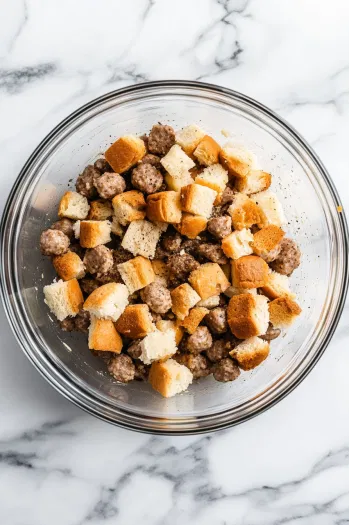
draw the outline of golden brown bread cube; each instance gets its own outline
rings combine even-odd
[[[229,282],[220,266],[216,263],[206,263],[191,272],[188,281],[201,298],[205,300],[212,296],[218,295],[226,290],[230,286]]]
[[[182,214],[181,210],[180,195],[177,191],[164,191],[147,196],[147,217],[152,221],[157,221],[169,223],[180,223]]]
[[[266,262],[261,257],[253,255],[248,255],[232,261],[232,283],[234,287],[241,288],[255,288],[262,287],[267,283],[269,268]]]
[[[135,304],[127,306],[122,314],[117,321],[115,326],[118,332],[126,336],[131,339],[136,339],[145,337],[149,333],[154,331],[155,329],[149,309],[148,305],[142,304]]]
[[[133,135],[128,135],[121,137],[108,148],[105,153],[105,158],[113,169],[115,173],[122,173],[128,170],[140,161],[146,153],[146,149],[143,140]]]

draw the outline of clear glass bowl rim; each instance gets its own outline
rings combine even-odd
[[[0,289],[6,315],[16,338],[25,354],[47,381],[66,398],[87,412],[103,420],[132,430],[156,434],[171,435],[181,435],[196,434],[223,429],[235,425],[252,418],[276,404],[287,395],[306,377],[325,351],[334,333],[344,307],[348,286],[348,228],[344,212],[338,214],[339,231],[334,232],[337,237],[337,251],[336,256],[340,256],[342,290],[337,297],[330,325],[326,335],[317,347],[311,360],[302,368],[298,367],[298,372],[293,374],[292,380],[283,379],[269,396],[262,394],[256,402],[241,414],[233,419],[230,410],[202,417],[174,420],[148,417],[121,409],[112,408],[99,400],[88,391],[84,391],[67,376],[63,371],[58,369],[50,359],[39,350],[25,325],[24,315],[16,298],[16,276],[11,274],[11,246],[17,198],[31,168],[43,154],[51,141],[78,118],[108,101],[120,99],[121,104],[123,96],[143,92],[173,88],[221,94],[243,103],[263,113],[281,126],[289,137],[297,142],[315,165],[336,207],[342,205],[336,189],[325,167],[312,149],[300,135],[284,120],[268,108],[253,99],[233,90],[215,85],[196,81],[167,80],[142,83],[112,91],[93,100],[77,109],[56,126],[41,142],[24,165],[15,182],[10,193],[3,212],[0,229],[1,253],[0,280]]]

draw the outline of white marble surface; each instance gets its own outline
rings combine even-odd
[[[0,418],[0,525],[133,525],[140,522],[146,525],[277,525],[324,525],[349,523],[349,324],[348,305],[332,342],[321,361],[303,383],[281,403],[257,418],[234,429],[203,437],[165,438],[136,434],[104,424],[81,412],[49,387],[22,354],[0,308]],[[289,120],[315,148],[332,174],[345,206],[349,206],[348,177],[349,103],[349,4],[344,0],[323,3],[315,0],[134,0],[125,3],[120,0],[3,0],[0,5],[0,211],[23,162],[46,133],[71,111],[92,98],[113,89],[144,80],[176,78],[199,79],[234,88],[260,100]]]

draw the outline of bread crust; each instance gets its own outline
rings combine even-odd
[[[120,354],[123,345],[122,340],[115,327],[114,323],[110,320],[96,318],[95,316],[92,316],[91,322],[89,330],[89,337],[88,341],[89,349],[99,351],[108,351]]]
[[[269,268],[266,262],[261,257],[254,255],[248,255],[232,261],[232,276],[233,286],[239,288],[255,288],[262,287],[267,283]]]
[[[182,320],[189,314],[189,310],[200,300],[200,296],[196,292],[188,283],[185,283],[180,285],[171,291],[172,306],[172,310],[174,314],[178,317],[178,319]]]
[[[69,315],[76,315],[80,310],[83,304],[84,300],[83,296],[78,280],[74,278],[68,281],[66,281],[67,285],[66,296],[70,306],[72,314]]]
[[[118,332],[132,339],[144,338],[148,333],[155,331],[155,325],[153,324],[151,314],[148,306],[144,304],[136,304],[127,306],[117,321],[115,325]]]
[[[58,211],[58,216],[61,218],[66,217],[75,220],[81,220],[86,218],[88,214],[90,206],[89,205],[87,199],[78,193],[77,192],[67,191],[62,197],[59,204]],[[75,199],[81,200],[80,208],[82,209],[78,210],[74,207],[74,213],[69,213],[68,209],[71,204]]]
[[[200,141],[192,154],[198,159],[199,163],[205,166],[208,166],[219,163],[219,155],[221,150],[221,146],[211,137],[206,134]]]
[[[275,328],[286,328],[292,324],[298,315],[299,316],[301,314],[302,310],[299,305],[288,296],[282,296],[271,301],[268,306],[269,306],[270,321]]]
[[[205,315],[209,313],[209,309],[202,307],[195,307],[190,310],[189,315],[179,322],[179,325],[183,327],[189,334],[193,334],[205,316]]]
[[[168,386],[172,379],[171,375],[168,369],[164,365],[164,363],[160,362],[154,362],[151,366],[149,374],[149,382],[154,390],[155,390],[165,397],[167,398]]]
[[[205,263],[195,270],[192,271],[189,276],[189,282],[202,299],[208,299],[209,297],[218,295],[226,290],[230,285],[230,284],[223,271],[217,263]]]
[[[195,239],[200,233],[206,229],[208,220],[205,217],[184,212],[182,215],[182,219],[180,224],[176,228],[181,234],[191,239]]]
[[[112,144],[105,152],[105,158],[113,169],[115,173],[123,173],[135,165],[141,160],[146,153],[145,145],[142,139],[132,135],[128,135],[121,137]]]
[[[97,200],[90,203],[90,209],[87,218],[90,220],[106,220],[110,218],[113,214],[113,209],[112,205],[110,201]]]
[[[247,294],[235,295],[230,299],[227,310],[227,319],[229,327],[234,336],[240,339],[245,339],[259,335],[257,327],[253,316],[253,312],[256,306],[254,296],[251,294],[245,293]]]
[[[244,341],[234,349],[230,352],[230,356],[237,361],[240,368],[246,371],[250,370],[258,366],[268,357],[270,349],[269,343],[260,339],[256,337],[254,337]]]
[[[62,255],[58,256],[54,256],[52,260],[54,268],[61,279],[68,281],[75,278],[78,279],[82,278],[85,274],[85,270],[84,265],[82,261],[78,255],[73,252],[69,251]]]
[[[81,247],[86,248],[94,248],[102,244],[105,244],[111,241],[110,233],[111,231],[111,223],[108,221],[95,221],[85,220],[80,222],[80,243]]]
[[[249,173],[253,167],[254,162],[249,152],[245,151],[239,154],[239,150],[234,152],[234,148],[227,145],[221,149],[219,156],[219,160],[223,167],[227,170],[230,177],[245,178]]]
[[[152,264],[148,259],[142,256],[138,256],[124,263],[119,264],[117,267],[123,280],[128,288],[130,293],[132,293],[146,286],[155,280],[155,275]]]
[[[118,288],[118,283],[108,283],[99,287],[92,292],[86,299],[83,306],[84,310],[88,310],[91,308],[99,308],[103,306],[112,293],[116,292]]]
[[[246,177],[242,178],[236,178],[235,187],[237,191],[242,193],[249,194],[256,193],[264,191],[270,187],[272,180],[271,174],[268,173],[261,170],[253,170],[248,173]]]
[[[274,249],[279,245],[285,234],[285,232],[279,227],[275,225],[269,225],[264,227],[256,233],[254,234],[253,239],[252,248],[255,254],[262,256],[266,256],[270,251]]]
[[[147,196],[147,211],[146,209],[147,217],[152,221],[157,221],[169,223],[180,223],[182,215],[181,209],[180,194],[175,191],[164,191]]]
[[[235,196],[234,200],[237,201],[238,198],[239,200],[237,205],[235,202],[229,207],[228,212],[232,219],[232,223],[235,230],[240,230],[245,228],[249,229],[252,225],[256,224],[260,224],[263,218],[263,214],[261,210],[257,204],[245,195],[240,193]]]

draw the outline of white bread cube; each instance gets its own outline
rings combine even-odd
[[[178,346],[183,337],[184,333],[184,331],[182,327],[178,325],[179,324],[175,321],[171,320],[165,320],[161,319],[156,322],[156,328],[162,332],[166,332],[170,330],[174,331],[176,344]]]
[[[216,296],[212,296],[205,299],[200,300],[196,305],[197,307],[201,307],[205,308],[210,309],[217,307],[220,303],[220,296],[218,295],[214,295]]]
[[[145,364],[151,364],[153,361],[162,360],[170,357],[177,352],[177,347],[175,339],[175,334],[174,330],[169,330],[165,332],[157,330],[146,335],[140,343],[141,353],[139,359]]]
[[[230,352],[230,356],[238,362],[239,367],[246,371],[250,370],[254,368],[260,364],[268,357],[269,353],[270,346],[268,342],[263,340],[258,337],[252,337],[243,341]]]
[[[164,178],[168,189],[174,191],[178,192],[182,189],[181,188],[189,184],[193,183],[193,179],[189,172],[185,172],[181,177],[172,177],[170,174],[166,173]]]
[[[292,325],[296,318],[300,315],[302,311],[298,304],[289,297],[287,296],[283,296],[275,299],[269,303],[269,307],[270,321],[273,324],[274,328],[285,329]]]
[[[286,220],[282,206],[276,194],[268,190],[252,195],[251,194],[251,199],[257,204],[262,213],[261,221],[257,224],[261,228],[268,225],[274,225],[280,227],[286,223]]]
[[[75,279],[67,281],[58,281],[44,287],[43,291],[45,298],[45,302],[52,313],[56,316],[60,322],[69,316],[75,317],[81,308],[83,301],[83,296],[78,281]]]
[[[89,349],[97,351],[106,351],[113,352],[118,354],[121,352],[123,344],[120,336],[115,327],[113,321],[105,319],[100,319],[92,315],[89,328],[89,332],[88,343]]]
[[[80,243],[81,247],[86,248],[94,248],[100,245],[105,244],[111,241],[111,223],[108,221],[99,221],[85,220],[80,222]]]
[[[211,216],[214,202],[217,196],[217,192],[207,187],[199,185],[194,183],[184,187],[181,190],[181,206],[183,211],[208,218]]]
[[[147,258],[153,258],[155,255],[156,247],[161,235],[162,231],[160,227],[146,220],[137,220],[130,223],[122,241],[121,246],[125,249],[129,251],[134,255],[141,255]]]
[[[237,178],[235,182],[235,187],[237,191],[246,194],[252,194],[260,192],[266,190],[270,187],[272,181],[272,177],[269,173],[259,170],[251,170],[245,178]]]
[[[235,295],[230,299],[227,311],[227,319],[231,331],[238,339],[244,339],[265,334],[268,328],[269,320],[268,299],[262,295],[254,295],[247,293],[239,295]]]
[[[121,315],[127,306],[129,293],[127,288],[124,284],[116,283],[109,283],[99,287],[90,294],[85,301],[82,309],[89,311],[91,315],[95,315],[97,318],[108,319],[115,322]]]
[[[169,151],[160,161],[162,165],[170,175],[175,179],[180,179],[184,176],[186,176],[191,168],[195,166],[194,161],[183,151],[179,145],[174,144]]]
[[[205,134],[203,130],[199,126],[192,124],[185,127],[176,133],[176,142],[184,151],[187,155],[191,155]]]
[[[223,193],[224,190],[228,182],[228,172],[219,164],[214,164],[207,167],[195,178],[195,183],[208,187],[215,191],[219,194]]]
[[[155,259],[151,261],[152,267],[155,275],[154,278],[155,282],[161,283],[162,284],[167,287],[168,281],[170,275],[170,271],[168,266],[165,261],[159,259]]]
[[[163,396],[167,398],[175,396],[177,394],[186,390],[193,380],[193,375],[187,367],[178,363],[174,359],[170,359],[165,362],[160,363],[158,362],[152,364],[149,376],[149,381],[154,390],[158,391]]]
[[[196,305],[200,301],[200,297],[196,291],[187,283],[185,283],[180,285],[171,291],[172,307],[172,312],[176,315],[178,319],[182,320],[188,316],[190,309]]]
[[[256,156],[251,152],[247,150],[244,146],[229,141],[225,145],[221,150],[220,155],[220,161],[224,168],[228,170],[229,175],[239,178],[245,178],[249,174],[251,170],[257,170],[258,168]]]
[[[294,299],[295,295],[291,291],[289,285],[289,280],[288,276],[272,271],[268,275],[266,284],[261,288],[264,294],[271,299],[275,299],[282,296],[287,296]]]
[[[243,256],[252,254],[253,250],[251,244],[253,241],[253,236],[249,229],[244,228],[244,229],[235,231],[230,234],[223,239],[221,244],[223,251],[228,258],[237,259]]]
[[[115,216],[113,216],[111,226],[111,233],[120,237],[122,237],[124,232],[124,231],[120,224]]]
[[[83,262],[79,256],[73,252],[69,251],[62,255],[54,256],[52,260],[54,268],[61,279],[68,281],[75,278],[79,279],[85,276],[85,267]]]
[[[113,143],[105,152],[105,158],[112,168],[115,173],[122,173],[128,170],[139,162],[143,158],[146,153],[146,148],[143,140],[133,135],[125,135]]]
[[[250,228],[252,225],[260,223],[263,217],[262,211],[256,203],[251,198],[244,194],[240,193],[236,193],[234,196],[234,200],[232,204],[228,207],[228,212],[232,219],[232,225],[235,230],[240,230],[244,228]]]
[[[59,204],[58,212],[58,216],[62,218],[63,217],[69,218],[74,220],[83,219],[87,217],[90,207],[87,198],[76,192],[68,191],[63,196]]]
[[[145,218],[146,210],[146,203],[144,197],[142,193],[136,190],[132,190],[117,195],[113,198],[112,203],[114,211],[115,218],[117,222],[123,226],[127,225],[133,221],[140,220]]]
[[[231,286],[225,290],[224,294],[228,297],[230,298],[234,296],[234,295],[238,295],[246,293],[249,293],[253,295],[257,295],[257,288],[254,288],[246,289],[233,286]]]
[[[152,264],[149,260],[141,256],[138,256],[132,259],[116,266],[122,278],[128,289],[130,294],[134,293],[134,292],[143,288],[155,280],[155,275]]]

